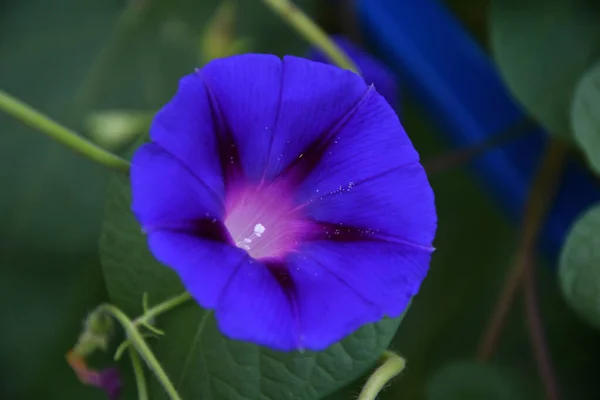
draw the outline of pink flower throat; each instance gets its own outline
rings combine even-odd
[[[236,246],[245,249],[254,259],[273,258],[281,258],[295,249],[312,224],[301,216],[301,207],[297,207],[293,202],[292,190],[282,183],[256,187],[246,186],[230,190],[227,197],[225,225]]]

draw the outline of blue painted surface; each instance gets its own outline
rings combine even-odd
[[[511,97],[493,63],[461,24],[445,6],[436,0],[357,0],[357,9],[364,33],[379,55],[395,70],[403,84],[419,102],[440,130],[455,146],[466,146],[477,143],[512,126],[525,118],[524,113]],[[540,128],[534,128],[531,133],[508,144],[490,151],[474,160],[473,169],[482,184],[516,222],[521,216],[531,179],[547,139],[545,133]],[[575,218],[590,205],[600,200],[600,186],[592,175],[582,166],[571,160],[567,166],[555,204],[548,218],[542,239],[544,247],[550,257],[556,258],[566,235]]]

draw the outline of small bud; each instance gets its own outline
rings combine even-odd
[[[117,400],[120,396],[122,389],[122,382],[121,377],[119,371],[115,368],[108,368],[97,373],[96,376],[97,380],[95,386],[104,390],[107,394],[110,400]]]
[[[67,361],[79,379],[82,383],[102,389],[106,392],[110,400],[117,400],[120,396],[122,389],[122,381],[119,371],[115,368],[110,368],[99,371],[89,369],[83,357],[74,351],[69,351],[66,356]]]
[[[110,337],[113,330],[113,323],[111,317],[101,312],[92,312],[86,319],[84,323],[84,330],[80,335],[73,351],[81,357],[86,357],[99,349],[104,351],[107,349]]]
[[[92,312],[86,319],[84,324],[86,330],[97,335],[111,335],[113,328],[113,323],[112,318],[108,315],[104,313]]]

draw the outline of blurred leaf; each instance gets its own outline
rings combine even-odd
[[[159,327],[167,333],[153,348],[184,399],[228,400],[233,399],[318,399],[350,382],[374,364],[393,336],[402,318],[388,319],[365,327],[323,352],[286,353],[278,352],[249,343],[226,339],[219,331],[212,313],[194,303],[174,310],[160,319]],[[160,264],[149,252],[146,239],[130,210],[131,194],[127,178],[115,175],[111,181],[106,213],[106,220],[101,242],[102,264],[111,300],[131,315],[141,313],[141,300],[144,292],[148,292],[152,303],[161,302],[184,291],[175,272]],[[152,379],[150,392],[157,398],[166,398],[162,388]]]
[[[298,35],[295,30],[288,25],[277,16],[260,1],[235,0],[231,0],[236,6],[239,16],[237,26],[239,32],[239,36],[251,40],[253,46],[252,51],[262,53],[271,53],[279,55],[291,54],[303,57],[310,45]],[[294,0],[294,4],[309,15],[313,15],[319,0]]]
[[[9,392],[5,398],[21,398],[46,372],[64,368],[65,336],[73,332],[72,327],[78,325],[88,306],[104,299],[103,283],[98,264],[93,262],[97,253],[96,245],[102,218],[102,200],[108,175],[104,169],[76,155],[0,113],[0,158],[1,162],[0,231],[0,314],[8,318],[0,333],[0,368],[3,372],[2,390]],[[0,86],[70,127],[79,126],[70,100],[81,80],[82,72],[111,26],[116,10],[112,1],[85,5],[76,1],[57,1],[52,3],[32,1],[2,3],[0,16]],[[88,22],[78,17],[85,13],[93,13],[94,19]]]
[[[492,366],[466,361],[449,364],[444,366],[431,378],[427,388],[427,400],[516,400],[524,398],[520,393],[517,386],[511,377]]]
[[[221,0],[138,0],[129,2],[129,6],[122,11],[113,35],[106,35],[107,40],[86,73],[86,83],[77,93],[78,107],[88,109],[129,109],[134,103],[138,108],[149,109],[158,108],[168,100],[165,96],[175,90],[178,79],[198,66],[201,50],[198,45],[212,16]],[[236,20],[236,34],[253,42],[253,51],[277,54],[302,54],[308,46],[288,27],[259,2],[243,0],[231,0],[240,17]],[[297,5],[309,9],[308,5],[315,4],[317,0],[298,0]]]
[[[90,138],[97,144],[113,152],[120,151],[135,141],[135,139],[148,130],[155,113],[151,112],[126,110],[113,110],[109,111],[98,111],[91,114],[86,118],[86,131],[89,132]]]
[[[600,57],[600,3],[594,0],[492,0],[490,21],[492,46],[495,59],[508,86],[517,99],[550,133],[570,138],[571,130],[569,115],[575,85],[585,70]]]
[[[577,85],[571,111],[571,119],[575,138],[586,154],[589,161],[593,169],[600,174],[600,63],[596,63],[593,67],[589,69]]]
[[[559,273],[562,292],[571,307],[583,318],[589,323],[600,328],[600,205],[596,205],[583,214],[575,223],[570,232],[561,253]]]
[[[51,291],[50,296],[45,300],[44,305],[34,302],[30,303],[31,311],[26,318],[30,318],[41,310],[47,311],[55,308],[69,317],[60,320],[64,322],[51,325],[55,342],[53,346],[46,348],[44,353],[30,358],[35,361],[44,360],[40,373],[27,389],[27,394],[23,399],[65,400],[72,399],[105,400],[105,394],[99,390],[91,390],[79,381],[65,359],[66,352],[74,345],[82,329],[84,320],[87,314],[101,302],[106,301],[106,293],[98,259],[82,265],[73,272],[71,280],[63,284],[56,284],[49,276],[39,282],[47,287],[46,291]],[[23,335],[16,336],[14,345],[21,347],[25,344],[29,345],[26,340],[27,333],[23,331]],[[56,318],[57,311],[48,313],[47,318]]]

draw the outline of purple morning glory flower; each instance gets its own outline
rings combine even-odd
[[[216,60],[181,80],[176,96],[155,116],[150,132],[151,142],[141,146],[133,156],[131,174],[134,213],[148,235],[149,247],[157,259],[177,272],[186,288],[202,307],[214,310],[218,325],[225,336],[282,350],[324,349],[367,323],[400,315],[417,291],[428,270],[436,226],[435,200],[419,157],[389,104],[357,74],[329,65],[290,56],[281,59],[272,55],[247,54]]]
[[[392,107],[396,109],[399,105],[398,94],[398,88],[396,78],[390,69],[378,59],[364,50],[360,48],[347,38],[341,35],[334,35],[330,37],[346,54],[356,65],[367,84],[373,84],[378,92],[389,102]],[[332,63],[320,50],[312,49],[307,57],[317,62]]]

